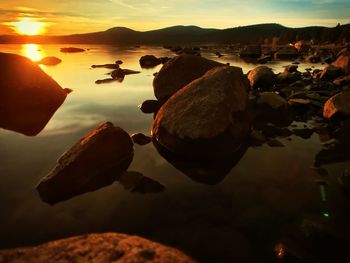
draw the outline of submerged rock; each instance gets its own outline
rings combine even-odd
[[[22,133],[26,135],[32,136],[36,135],[44,128],[55,112],[62,105],[68,93],[60,87],[61,86],[49,76],[37,65],[27,58],[18,55],[5,53],[0,53],[0,127]]]
[[[73,53],[84,52],[87,50],[80,48],[72,47],[68,47],[66,48],[62,48],[59,50],[63,53]]]
[[[78,263],[93,262],[109,262],[128,263],[126,262],[141,263],[147,262],[152,263],[195,263],[195,261],[180,251],[137,236],[131,236],[123,234],[113,233],[102,233],[98,234],[91,234],[73,237],[49,242],[35,247],[17,248],[5,250],[0,250],[0,261],[10,263],[20,262],[32,263],[57,262],[64,263],[69,263],[74,262]]]
[[[42,64],[48,66],[53,66],[58,64],[62,62],[62,60],[58,58],[53,56],[49,56],[44,58],[39,61],[37,61],[37,64]]]
[[[192,81],[202,76],[209,70],[215,67],[219,66],[223,66],[223,64],[202,57],[191,55],[182,55],[174,58],[170,60],[163,66],[159,72],[155,77],[153,83],[154,93],[157,99],[163,101],[167,99],[172,95],[179,90],[184,87]]]
[[[202,77],[193,81],[173,95],[160,109],[153,124],[152,133],[153,137],[164,147],[178,154],[184,154],[189,157],[198,156],[205,158],[213,157],[218,158],[224,155],[228,155],[234,152],[241,146],[242,142],[248,135],[249,123],[245,120],[243,112],[246,110],[248,97],[245,84],[243,72],[241,68],[226,66],[215,68],[209,71]]]
[[[95,65],[95,64],[90,67],[92,68],[102,68],[113,69],[117,69],[119,68],[119,64],[107,64]]]
[[[111,76],[114,80],[115,79],[123,80],[125,76],[125,72],[122,69],[118,68],[114,70],[111,72]]]
[[[332,118],[335,114],[340,115],[338,114],[343,115],[350,116],[350,92],[341,92],[328,99],[324,105],[323,112],[323,116],[328,119]]]
[[[152,68],[157,66],[162,63],[162,61],[153,55],[144,55],[146,56],[142,56],[139,61],[141,67],[144,68]]]
[[[133,158],[133,142],[127,133],[119,127],[115,127],[112,123],[106,122],[94,128],[69,150],[60,157],[56,166],[48,175],[41,180],[37,187],[40,196],[43,201],[52,204],[69,199],[77,195],[96,190],[103,187],[111,184],[127,170]]]
[[[266,66],[258,66],[248,72],[248,79],[250,83],[251,88],[254,89],[260,89],[267,90],[272,89],[275,81],[275,75],[272,70],[272,69]]]

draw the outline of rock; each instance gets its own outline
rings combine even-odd
[[[96,80],[95,83],[97,84],[101,84],[108,83],[116,81],[116,79],[110,78],[106,78],[108,79]]]
[[[125,73],[123,69],[118,68],[116,69],[115,70],[111,72],[111,76],[114,80],[115,79],[123,80],[125,76]]]
[[[123,61],[119,60],[117,60],[116,59],[115,64],[119,65],[123,64]]]
[[[129,136],[125,131],[109,122],[106,122],[94,128],[69,150],[60,157],[56,166],[48,175],[41,180],[37,187],[39,193],[42,200],[52,205],[58,202],[66,200],[78,195],[98,189],[111,184],[127,170],[133,158],[133,143]]]
[[[341,69],[333,66],[332,65],[328,65],[330,66],[325,67],[323,71],[321,73],[319,77],[321,80],[330,81],[331,81],[343,75],[343,73]]]
[[[258,66],[248,72],[248,79],[250,83],[250,87],[253,89],[258,89],[267,90],[272,89],[273,86],[275,82],[275,75],[272,70],[272,69],[266,66]]]
[[[220,52],[215,52],[214,54],[219,58],[223,56]]]
[[[306,57],[305,62],[308,63],[317,63],[321,62],[321,57],[318,55],[310,55]]]
[[[291,73],[298,72],[298,65],[294,64],[286,66],[285,65],[284,72],[287,73]]]
[[[102,68],[113,69],[117,69],[119,68],[119,64],[104,64],[100,65],[92,65],[91,68]]]
[[[144,55],[146,56],[142,56],[139,61],[141,67],[144,68],[153,68],[157,66],[162,63],[162,61],[153,55]]]
[[[273,140],[268,140],[267,143],[270,147],[285,147],[285,145],[278,140],[276,139],[271,139]]]
[[[302,79],[301,74],[300,72],[296,71],[291,73],[287,71],[282,72],[284,73],[279,73],[276,77],[276,82],[278,86],[282,86],[289,85],[298,81]]]
[[[315,161],[314,165],[317,167],[324,165],[332,164],[337,163],[346,162],[350,161],[350,151],[348,146],[342,147],[340,145],[336,145],[335,147],[328,149],[324,149],[317,153],[315,157]]]
[[[87,50],[83,49],[74,47],[69,47],[65,48],[61,48],[60,51],[60,52],[65,53],[73,53],[84,52]]]
[[[267,62],[272,60],[272,56],[270,55],[266,55],[262,57],[257,60],[258,62],[258,63],[262,64],[266,64]]]
[[[48,56],[50,57],[46,57],[42,59],[41,60],[36,62],[38,64],[42,64],[48,66],[53,66],[58,64],[62,62],[62,60],[58,58],[53,56]]]
[[[178,154],[183,154],[191,158],[195,157],[202,158],[218,158],[232,153],[239,148],[246,137],[249,129],[249,124],[242,113],[246,110],[248,97],[245,85],[244,76],[241,68],[226,66],[213,68],[200,78],[193,81],[173,95],[160,109],[153,124],[152,133],[153,138],[161,145],[169,150]]]
[[[158,100],[146,100],[140,105],[139,106],[139,107],[143,113],[153,113],[158,112],[158,111],[162,105]]]
[[[342,71],[346,73],[350,73],[350,49],[348,48],[344,48],[343,50],[338,53],[337,58],[332,64],[334,66],[342,69]]]
[[[257,105],[262,106],[267,106],[272,109],[275,110],[280,110],[283,108],[289,107],[288,106],[288,102],[283,98],[274,92],[262,92],[259,97],[257,101]]]
[[[333,81],[333,84],[337,86],[341,86],[346,85],[350,83],[350,75],[344,75],[346,76],[342,76],[337,78]]]
[[[129,192],[134,192],[142,194],[154,193],[158,193],[163,191],[165,188],[163,185],[156,181],[150,178],[149,178],[138,172],[130,171],[123,173],[122,176],[118,179],[118,183],[120,183],[125,189],[131,191]]]
[[[295,43],[294,46],[296,48],[298,52],[303,53],[308,52],[311,47],[308,43],[307,45],[304,41],[299,41]]]
[[[349,116],[350,114],[350,92],[341,92],[328,99],[324,105],[323,112],[323,116],[328,119],[329,119],[335,116],[335,114]]]
[[[155,77],[153,83],[154,93],[157,99],[163,101],[167,99],[176,92],[188,84],[192,81],[202,76],[209,70],[215,67],[224,65],[215,61],[206,59],[202,57],[190,55],[182,55],[173,58],[164,65],[159,72]]]
[[[299,55],[298,51],[295,47],[291,46],[287,46],[279,50],[275,53],[275,58],[278,59],[294,59],[298,57]]]
[[[138,71],[127,69],[122,69],[125,75],[138,74],[142,72]]]
[[[177,263],[194,263],[195,261],[180,251],[140,237],[116,233],[101,233],[99,234],[90,234],[53,241],[34,247],[19,248],[4,250],[0,250],[0,261],[10,263],[31,263],[54,262],[67,263],[74,262],[78,263],[91,262],[113,262],[128,263],[126,262],[141,263],[145,262],[154,263],[166,263],[170,262]]]
[[[61,86],[49,76],[37,65],[27,58],[18,55],[6,53],[0,53],[0,128],[11,130],[30,136],[36,135],[44,128],[55,112],[62,105],[68,93],[60,87]]]
[[[131,138],[135,144],[141,145],[145,145],[151,143],[152,139],[151,137],[147,136],[142,133],[136,133],[131,135]]]
[[[200,56],[200,52],[196,49],[186,47],[176,52],[177,55],[185,55],[183,54],[191,55]]]
[[[164,64],[170,60],[172,59],[169,57],[159,57],[159,59],[161,62],[161,64]]]
[[[295,135],[304,139],[309,139],[312,135],[314,132],[314,130],[312,129],[306,128],[302,128],[304,129],[294,129],[292,130]]]
[[[257,58],[261,57],[262,53],[262,50],[260,45],[247,45],[249,46],[245,46],[243,50],[239,54],[241,58]]]
[[[330,64],[333,62],[334,58],[333,56],[330,56],[326,58],[322,61],[325,63]]]

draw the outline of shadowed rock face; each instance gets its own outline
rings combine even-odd
[[[18,248],[0,251],[0,262],[33,263],[41,263],[54,262],[69,263],[73,262],[80,263],[90,262],[97,263],[117,262],[124,263],[130,262],[137,263],[142,263],[146,262],[153,263],[195,263],[196,261],[192,259],[177,249],[167,247],[158,243],[147,240],[137,236],[129,236],[124,234],[112,233],[104,233],[102,234],[92,234],[80,236],[49,242],[36,247],[22,248]]]
[[[350,73],[350,48],[344,48],[344,49],[340,51],[337,57],[336,61],[333,62],[333,66],[340,68],[346,73]]]
[[[42,71],[40,67],[27,58],[18,55],[5,53],[0,53],[0,127],[22,133],[26,135],[32,136],[36,135],[44,128],[55,112],[62,104],[68,94],[52,78]]]
[[[154,91],[156,99],[163,101],[167,99],[176,92],[194,80],[202,76],[209,70],[215,67],[224,65],[215,61],[209,60],[199,56],[191,55],[180,55],[168,61],[161,69],[154,79],[153,84]]]
[[[202,77],[192,82],[172,96],[160,109],[153,124],[152,135],[161,145],[178,154],[183,154],[188,156],[199,155],[204,158],[229,154],[235,151],[241,144],[243,139],[246,135],[249,125],[244,119],[238,116],[246,110],[247,102],[247,93],[245,85],[243,73],[241,68],[224,66],[215,68],[209,71]]]
[[[133,158],[133,144],[130,137],[125,131],[118,127],[114,127],[112,123],[106,122],[93,129],[69,150],[60,157],[56,166],[47,176],[42,179],[37,187],[40,196],[43,201],[52,204],[69,199],[77,195],[96,190],[100,188],[111,184],[121,176],[128,168]]]

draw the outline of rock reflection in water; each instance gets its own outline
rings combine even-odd
[[[177,169],[182,172],[194,181],[205,184],[214,185],[220,183],[225,177],[232,169],[241,159],[245,153],[248,147],[246,143],[243,144],[229,155],[223,156],[213,156],[210,158],[193,154],[182,154],[170,151],[170,150],[160,144],[157,140],[153,138],[153,143],[160,155],[164,158]]]

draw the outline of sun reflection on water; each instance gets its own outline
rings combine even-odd
[[[38,61],[42,59],[43,57],[44,56],[42,51],[41,50],[41,46],[36,44],[23,44],[21,48],[21,55],[22,55],[32,60],[33,61]]]

